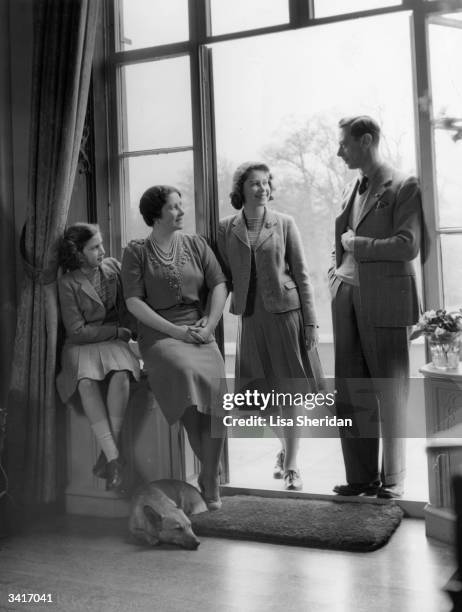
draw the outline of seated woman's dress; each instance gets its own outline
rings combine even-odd
[[[139,379],[139,363],[130,349],[128,343],[116,338],[118,327],[124,325],[123,317],[127,314],[123,300],[120,276],[120,263],[112,258],[106,258],[90,278],[80,269],[66,272],[59,280],[58,285],[61,314],[65,329],[66,336],[61,358],[61,370],[56,379],[57,389],[63,403],[67,403],[75,392],[79,381],[85,378],[102,381],[110,372],[126,370],[131,373],[135,380]]]
[[[201,236],[183,234],[178,232],[176,236],[177,243],[176,252],[172,262],[168,266],[159,258],[149,238],[130,242],[124,252],[122,267],[122,279],[125,298],[138,297],[164,318],[177,325],[192,325],[205,314],[203,308],[209,290],[218,284],[225,282],[225,277],[213,253]],[[205,344],[195,344],[183,342],[138,322],[138,339],[140,350],[147,372],[151,388],[167,421],[171,424],[179,419],[187,407],[195,406],[200,413],[211,414],[221,407],[226,386],[223,358],[215,341]]]

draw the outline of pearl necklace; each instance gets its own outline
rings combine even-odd
[[[152,233],[149,237],[149,243],[155,256],[163,265],[168,266],[172,265],[175,261],[178,249],[178,244],[179,242],[177,234],[174,235],[170,248],[166,251],[162,249],[154,238],[153,238]]]

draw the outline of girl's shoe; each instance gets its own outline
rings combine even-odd
[[[99,455],[95,464],[92,469],[92,472],[96,477],[105,479],[107,475],[106,473],[107,469],[107,460],[105,455],[102,450]]]
[[[120,490],[123,480],[123,464],[119,456],[119,458],[112,460],[107,463],[106,472],[106,491],[116,490]]]

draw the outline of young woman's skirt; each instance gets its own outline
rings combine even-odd
[[[236,363],[236,390],[255,389],[267,393],[273,391],[283,393],[306,393],[315,392],[322,386],[323,372],[316,347],[308,352],[305,345],[303,319],[300,309],[279,313],[271,313],[265,310],[261,297],[257,290],[252,314],[240,317],[238,332]]]
[[[56,379],[57,389],[63,403],[67,403],[76,390],[80,380],[86,378],[101,381],[111,372],[118,371],[129,371],[135,380],[139,380],[140,372],[139,362],[130,349],[128,343],[121,340],[110,340],[108,341],[78,345],[74,344],[65,344],[62,351],[61,362],[61,370]]]

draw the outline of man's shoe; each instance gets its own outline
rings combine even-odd
[[[280,450],[282,451],[279,451],[276,457],[276,462],[273,469],[273,478],[278,479],[282,479],[284,476],[284,471],[283,467],[284,461],[284,457],[285,455],[284,450]]]
[[[403,497],[404,489],[402,485],[383,485],[378,489],[377,497],[384,499],[393,499]]]
[[[285,490],[302,490],[303,484],[300,474],[297,470],[286,470],[284,473],[284,486]]]
[[[360,495],[373,496],[377,494],[379,489],[379,483],[369,483],[365,484],[353,484],[337,485],[332,489],[336,494],[344,496],[358,496]]]

